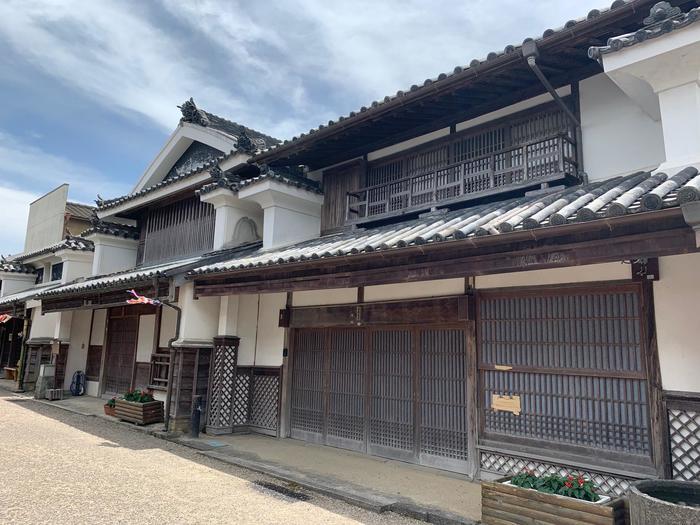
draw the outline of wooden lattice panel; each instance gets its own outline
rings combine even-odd
[[[238,348],[239,339],[230,337],[214,338],[214,347],[211,360],[211,368],[209,382],[209,396],[208,405],[207,428],[214,431],[221,431],[232,430],[234,424],[233,420],[236,384]]]
[[[249,411],[249,398],[251,379],[250,373],[244,370],[239,369],[236,377],[235,390],[233,399],[232,418],[232,426],[239,426],[246,425],[248,421]]]
[[[540,292],[493,292],[480,294],[478,311],[480,395],[481,417],[484,433],[494,440],[507,435],[509,440],[528,439],[532,442],[557,442],[636,456],[651,456],[651,445],[647,385],[643,362],[639,289],[631,285],[614,288],[586,288]],[[491,402],[493,395],[518,395],[521,402],[521,414],[492,410]]]
[[[603,494],[614,496],[623,496],[635,480],[627,478],[618,477],[599,472],[545,462],[536,460],[493,452],[482,451],[480,455],[480,464],[482,471],[494,474],[513,475],[521,472],[526,469],[534,471],[540,475],[552,474],[582,476],[592,480]]]
[[[366,364],[365,341],[365,331],[361,329],[339,329],[330,333],[328,414],[327,421],[327,437],[329,441],[337,440],[338,443],[353,448],[362,448],[365,437],[365,376]],[[356,442],[355,446],[347,441]]]
[[[464,331],[459,329],[450,330],[424,330],[420,334],[420,451],[424,454],[459,460],[467,460],[468,423],[467,418],[466,387],[467,362],[466,344]]]
[[[324,353],[325,331],[318,329],[295,330],[294,353],[294,370],[292,380],[291,411],[291,426],[292,436],[304,439],[310,438],[309,434],[320,436],[324,430],[323,416],[324,412],[323,389]]]
[[[252,397],[250,401],[250,416],[248,424],[268,430],[274,431],[278,430],[280,385],[279,369],[271,370],[254,370],[252,376],[253,385],[252,392]]]
[[[668,412],[671,461],[674,479],[700,482],[700,401],[677,404],[669,400],[669,408]]]
[[[376,330],[372,334],[371,408],[369,446],[377,455],[401,456],[401,451],[413,451],[414,447],[413,373],[413,332],[406,329],[386,330]]]

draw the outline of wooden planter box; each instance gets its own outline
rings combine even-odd
[[[146,425],[154,423],[162,422],[164,413],[162,401],[155,401],[144,403],[138,403],[117,399],[115,407],[115,416],[122,420],[132,422],[141,425]]]
[[[115,408],[106,404],[104,405],[103,406],[105,415],[116,417]]]
[[[626,523],[627,510],[624,498],[618,498],[602,504],[598,504],[563,496],[543,493],[532,489],[525,489],[504,483],[511,478],[505,478],[492,482],[482,482],[482,524],[487,525],[504,525],[529,523],[564,524],[622,525]]]

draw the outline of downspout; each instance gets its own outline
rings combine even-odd
[[[530,40],[523,43],[522,48],[523,57],[527,60],[528,65],[557,104],[562,110],[569,121],[573,124],[576,144],[576,154],[577,168],[581,176],[583,172],[582,134],[580,121],[563,100],[556,91],[537,64],[537,59],[539,56],[539,51],[535,41]]]
[[[30,319],[27,313],[26,302],[25,304],[23,318],[22,347],[21,346],[17,380],[17,392],[24,392],[24,386],[23,381],[25,369],[25,363],[27,355],[27,340],[29,332],[30,323]]]
[[[172,293],[169,294],[168,300],[160,302],[162,306],[166,306],[173,309],[177,313],[175,335],[168,340],[169,358],[168,377],[166,397],[164,421],[164,431],[169,432],[170,414],[170,408],[172,396],[172,387],[174,372],[174,363],[175,351],[173,344],[180,337],[181,316],[182,312],[181,308],[169,302],[175,298],[174,287],[174,283],[172,283]],[[154,286],[155,294],[157,297],[158,283],[158,279],[154,277]]]

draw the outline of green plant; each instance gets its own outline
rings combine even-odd
[[[126,401],[141,403],[151,402],[154,401],[152,390],[142,390],[135,389],[127,391],[122,397]]]
[[[109,399],[105,405],[111,408],[114,408],[116,404],[116,397],[112,397],[110,400]]]
[[[598,501],[601,497],[596,493],[597,488],[592,481],[580,475],[576,476],[570,475],[564,476],[553,474],[542,476],[537,476],[534,471],[526,469],[514,476],[511,480],[512,485],[524,488],[537,490],[544,493],[555,494],[593,502]]]

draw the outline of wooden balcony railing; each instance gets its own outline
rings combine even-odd
[[[576,144],[568,135],[562,133],[483,156],[470,158],[428,171],[347,193],[347,221],[351,223],[388,217],[493,194],[507,192],[522,187],[570,177],[577,177]]]

